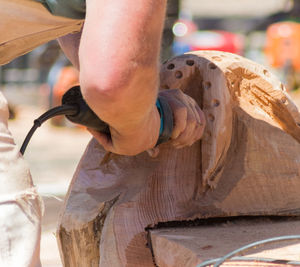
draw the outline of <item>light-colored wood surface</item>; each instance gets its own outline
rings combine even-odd
[[[253,62],[238,56],[226,53],[213,51],[203,51],[177,57],[165,63],[161,72],[161,85],[163,89],[178,88],[193,97],[204,111],[207,121],[207,126],[202,140],[189,147],[177,150],[170,147],[166,144],[161,145],[159,157],[152,159],[145,153],[132,157],[114,155],[108,163],[100,164],[106,152],[93,140],[89,145],[75,174],[68,193],[58,232],[61,253],[65,266],[138,266],[154,266],[151,251],[147,245],[147,233],[145,228],[153,226],[160,222],[192,220],[198,218],[219,217],[245,215],[299,215],[300,211],[300,168],[300,113],[284,90],[283,85],[265,68]]]
[[[265,219],[254,219],[230,220],[220,223],[212,223],[205,225],[193,227],[171,228],[158,229],[149,231],[156,265],[160,267],[196,267],[196,265],[208,260],[220,258],[233,251],[239,248],[254,242],[280,236],[295,235],[300,233],[300,218],[292,220],[288,218],[279,220]],[[279,266],[289,266],[288,261],[296,261],[300,262],[300,240],[291,240],[293,241],[277,242],[264,245],[255,249],[245,251],[242,255],[249,258],[263,258],[270,259],[271,262],[239,261],[230,261],[223,265],[230,266]],[[275,259],[272,264],[271,259]]]

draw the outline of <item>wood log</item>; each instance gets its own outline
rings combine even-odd
[[[156,265],[160,267],[194,267],[203,262],[220,258],[235,250],[252,243],[255,242],[280,236],[294,235],[300,232],[299,218],[292,219],[256,218],[245,218],[241,219],[222,220],[206,223],[200,226],[165,228],[150,230],[150,236],[151,244]],[[270,243],[247,250],[233,259],[224,262],[221,266],[241,266],[245,267],[256,266],[264,267],[279,266],[296,266],[288,263],[292,262],[300,264],[299,260],[300,244],[299,240],[290,240],[278,242]]]
[[[105,152],[96,141],[92,140],[83,156],[71,183],[57,233],[60,250],[64,266],[139,266],[154,266],[152,252],[147,245],[146,230],[160,223],[171,221],[184,221],[202,218],[249,215],[300,215],[300,195],[298,191],[300,184],[300,114],[278,79],[262,66],[239,56],[227,53],[212,51],[202,51],[173,58],[164,64],[161,71],[161,85],[163,89],[178,88],[193,97],[204,111],[207,120],[207,124],[203,138],[192,146],[176,150],[166,144],[160,145],[160,155],[156,158],[150,158],[146,152],[133,157],[113,155],[110,160],[102,162]]]

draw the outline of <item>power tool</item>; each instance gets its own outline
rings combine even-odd
[[[62,105],[53,108],[49,110],[36,119],[33,126],[28,133],[21,147],[20,152],[23,155],[28,144],[33,134],[37,128],[41,126],[44,122],[51,118],[55,116],[61,115],[65,115],[68,120],[74,123],[76,123],[109,135],[110,135],[109,125],[100,119],[87,104],[83,97],[79,86],[74,86],[65,93],[62,98]],[[173,129],[173,118],[172,111],[167,101],[163,96],[159,96],[156,102],[156,105],[160,114],[161,120],[160,134],[156,145],[158,145],[169,140]]]

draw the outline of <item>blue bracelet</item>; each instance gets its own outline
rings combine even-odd
[[[164,118],[162,109],[159,99],[157,99],[156,102],[156,106],[159,112],[160,116],[160,129],[159,134],[160,136],[163,132],[164,128]]]

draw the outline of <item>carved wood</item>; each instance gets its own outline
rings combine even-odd
[[[299,218],[293,219],[256,218],[244,218],[242,219],[233,219],[224,221],[206,223],[198,226],[167,228],[163,228],[150,231],[150,238],[156,265],[160,267],[195,267],[199,264],[209,260],[220,258],[233,251],[249,244],[255,242],[280,236],[293,235],[299,233],[300,229]],[[239,259],[225,261],[221,266],[241,266],[245,267],[256,266],[264,267],[279,266],[292,266],[289,262],[299,261],[300,244],[298,240],[285,241],[270,243],[250,249],[239,255],[236,255]],[[264,261],[257,259],[266,259]]]
[[[160,222],[192,220],[198,218],[220,217],[244,215],[298,215],[300,211],[300,167],[300,116],[299,112],[276,77],[263,67],[242,57],[227,53],[212,51],[203,51],[177,57],[165,63],[161,71],[161,87],[165,89],[172,88],[179,88],[194,98],[203,109],[207,120],[207,126],[202,140],[189,147],[177,150],[171,148],[166,144],[161,145],[159,157],[152,159],[145,153],[132,157],[114,155],[107,163],[100,164],[106,152],[94,140],[90,142],[73,178],[66,200],[57,235],[64,266],[142,266],[154,266],[151,250],[147,247],[146,229]],[[97,224],[97,235],[92,229]]]

